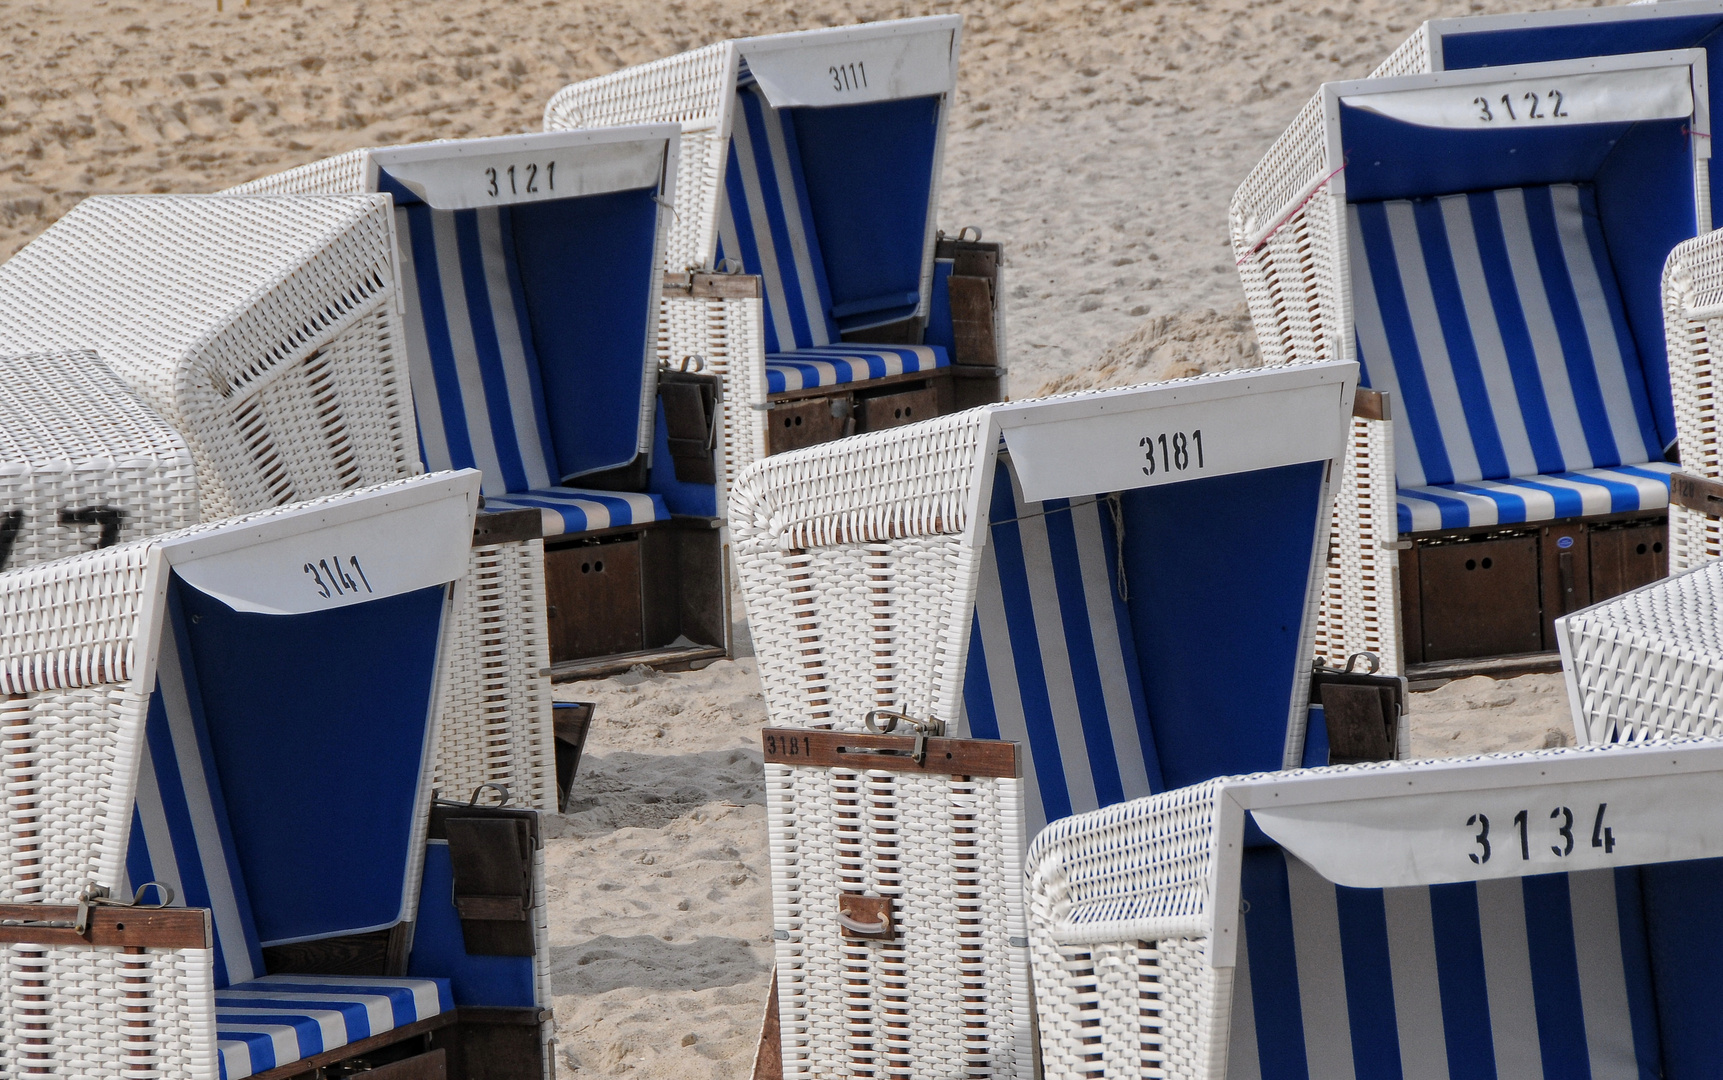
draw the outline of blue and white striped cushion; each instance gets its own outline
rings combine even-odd
[[[1450,1080],[1589,1077],[1593,1080],[1647,1080],[1662,1074],[1637,870],[1601,870],[1482,882],[1382,890],[1340,888],[1275,848],[1244,853],[1243,932],[1238,950],[1227,1075],[1232,1079],[1389,1077]]]
[[[669,520],[671,514],[662,496],[655,493],[616,492],[557,487],[486,498],[486,510],[540,509],[544,536],[548,537]]]
[[[561,479],[551,438],[538,359],[535,352],[505,206],[446,212],[415,202],[396,207],[410,376],[424,460],[430,470],[475,467],[483,472],[482,492],[487,496],[548,487]]]
[[[221,1080],[237,1080],[325,1052],[435,1016],[455,1008],[448,979],[436,978],[271,975],[216,992],[215,1004]]]
[[[946,350],[937,346],[830,345],[767,355],[766,368],[769,393],[834,386],[894,375],[927,371],[949,366]]]
[[[770,354],[836,343],[839,339],[825,267],[811,213],[794,126],[782,112],[771,107],[757,83],[750,80],[739,90],[725,179],[725,195],[719,218],[717,260],[739,263],[744,272],[762,276],[765,304],[765,351]]]
[[[1655,461],[1612,468],[1519,477],[1501,481],[1483,481],[1402,489],[1398,491],[1398,529],[1402,534],[1476,526],[1539,522],[1586,516],[1665,508],[1669,499],[1669,477],[1679,466]]]
[[[131,838],[127,850],[127,896],[145,882],[158,881],[174,890],[173,906],[210,908],[214,934],[215,984],[218,988],[250,980],[263,972],[261,947],[243,877],[236,859],[218,774],[213,767],[206,726],[195,686],[189,686],[174,618],[162,632],[156,684],[146,722]]]
[[[1026,503],[1007,456],[1002,456],[995,474],[989,542],[984,550],[966,676],[963,723],[969,737],[1010,739],[1024,746],[1028,835],[1032,836],[1051,820],[1149,794],[1161,785],[1128,612],[1118,594],[1113,521],[1104,501],[1084,499]]]
[[[1657,460],[1662,454],[1638,352],[1629,330],[1589,185],[1561,185],[1350,205],[1350,253],[1357,342],[1367,384],[1394,396],[1397,482],[1404,488],[1575,472]]]

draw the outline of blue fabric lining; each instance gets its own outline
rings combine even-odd
[[[215,993],[219,1076],[224,1080],[238,1080],[357,1042],[453,1010],[454,1003],[448,979],[280,975],[265,977]]]
[[[447,842],[434,841],[427,846],[423,881],[408,968],[409,975],[447,977],[456,1007],[529,1007],[537,1005],[532,957],[473,955],[466,952],[459,916],[451,900],[453,893],[453,874]]]
[[[1660,461],[1577,472],[1559,472],[1500,480],[1400,488],[1397,499],[1397,525],[1400,533],[1417,533],[1476,526],[1530,523],[1603,514],[1662,509],[1668,505],[1669,476],[1680,467]]]
[[[948,353],[939,346],[889,346],[835,344],[782,353],[769,353],[766,358],[767,390],[771,393],[840,385],[901,374],[930,371],[949,366]]]

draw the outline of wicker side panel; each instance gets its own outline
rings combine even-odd
[[[1316,640],[1316,655],[1333,666],[1343,666],[1347,656],[1361,651],[1378,654],[1384,673],[1398,674],[1403,664],[1399,618],[1398,552],[1392,547],[1397,541],[1397,509],[1391,422],[1354,418],[1347,453],[1338,466],[1335,486],[1331,552]]]
[[[1723,479],[1723,448],[1719,442],[1717,374],[1713,357],[1713,344],[1723,332],[1723,237],[1715,233],[1679,245],[1667,260],[1663,281],[1664,320],[1679,452],[1683,471],[1711,479]],[[1669,515],[1670,572],[1677,573],[1723,555],[1723,521],[1673,505]]]
[[[680,122],[687,125],[716,124],[722,110],[729,59],[730,43],[721,42],[563,87],[546,104],[543,122],[545,131],[656,122]]]
[[[125,847],[130,831],[136,767],[148,700],[112,684],[90,688],[18,696],[0,703],[0,758],[7,779],[4,791],[6,851],[0,866],[0,897],[6,902],[76,903],[81,889],[92,882],[120,891]]]
[[[1576,733],[1585,746],[1686,736],[1723,737],[1723,664],[1709,654],[1674,642],[1657,640],[1632,628],[1596,616],[1570,616],[1567,622],[1569,672],[1575,692],[1575,710],[1581,722]],[[1667,594],[1697,619],[1713,619],[1711,605],[1696,595]],[[1665,588],[1690,579],[1674,579]]]
[[[775,722],[862,731],[867,710],[881,708],[956,723],[961,709],[962,678],[974,598],[977,552],[959,537],[935,535],[891,542],[781,551],[737,548],[737,562],[769,713]]]
[[[378,298],[365,313],[294,364],[284,366],[245,393],[200,395],[200,408],[189,416],[190,437],[201,458],[205,515],[222,517],[335,493],[420,472],[411,404],[404,375],[399,318],[386,296]]]
[[[766,766],[784,1073],[787,1078],[964,1076],[1026,1079],[1033,1074],[1021,887],[1022,781],[901,775],[878,771],[796,769],[776,764]],[[890,941],[844,938],[836,920],[841,892],[890,897],[898,936]]]
[[[1374,70],[1369,77],[1373,79],[1425,73],[1430,71],[1430,60],[1428,44],[1428,26],[1419,27]]]
[[[361,148],[225,189],[222,193],[233,195],[281,195],[362,194],[366,192],[365,164],[369,149]]]
[[[556,791],[550,686],[543,672],[549,665],[541,539],[473,548],[452,614],[443,709],[434,763],[435,785],[447,798],[466,798],[483,782],[508,786],[516,805],[555,813]]]
[[[690,357],[700,357],[706,371],[723,377],[722,459],[726,490],[732,490],[741,473],[765,455],[766,421],[769,414],[762,408],[767,398],[762,322],[763,306],[759,299],[718,300],[666,297],[661,302],[658,344],[659,360],[675,365]]]
[[[9,945],[0,951],[0,1076],[113,1077],[129,1080],[215,1080],[218,1074],[214,1021],[213,959],[210,950],[153,950],[131,953],[115,948]]]
[[[681,140],[674,213],[670,225],[664,256],[665,269],[674,272],[689,270],[713,269],[717,243],[717,225],[721,202],[725,197],[723,183],[727,162],[729,139],[717,126],[710,126],[684,131]]]

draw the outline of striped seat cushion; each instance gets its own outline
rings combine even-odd
[[[454,1004],[447,978],[353,977],[310,975],[270,975],[217,991],[215,998],[217,1040],[222,1080],[237,1080],[304,1059],[453,1010]]]
[[[1403,534],[1477,526],[1541,522],[1575,517],[1665,508],[1669,498],[1669,477],[1679,467],[1660,461],[1611,468],[1518,477],[1503,480],[1404,488],[1398,490],[1398,528]]]
[[[485,498],[486,510],[537,509],[541,512],[544,536],[549,537],[669,520],[671,515],[663,496],[653,493],[612,492],[563,487],[552,487]]]
[[[1036,834],[1048,821],[1153,793],[1162,786],[1129,615],[1118,593],[1115,523],[1105,500],[1081,499],[1026,503],[1008,457],[1002,456],[995,474],[989,540],[983,554],[964,689],[964,725],[970,738],[1006,738],[1023,746],[1029,836]]]
[[[1352,279],[1358,349],[1368,386],[1389,392],[1394,399],[1396,479],[1402,490],[1577,473],[1660,460],[1662,455],[1640,356],[1628,326],[1590,185],[1563,184],[1417,199],[1354,204],[1349,207]]]
[[[873,346],[830,345],[767,355],[766,362],[768,392],[772,393],[835,386],[889,376],[927,371],[950,365],[946,350],[937,346]]]
[[[1235,978],[1228,1077],[1398,1077],[1458,1080],[1589,1077],[1593,1080],[1641,1080],[1663,1075],[1639,870],[1600,870],[1480,882],[1382,890],[1339,888],[1279,849],[1253,849],[1243,856],[1243,924]]]

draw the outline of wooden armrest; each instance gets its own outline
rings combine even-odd
[[[481,511],[475,518],[472,546],[476,547],[531,540],[541,538],[543,534],[543,519],[540,510],[529,508],[485,512]]]
[[[121,906],[96,906],[90,913],[87,935],[80,936],[73,927],[78,915],[78,906],[33,904],[0,904],[0,944],[18,944],[111,946],[172,949],[212,948],[212,936],[207,908],[137,908]]]
[[[1682,472],[1671,474],[1671,485],[1670,498],[1671,504],[1697,511],[1711,517],[1723,517],[1723,482]]]
[[[763,296],[762,279],[757,275],[698,273],[668,273],[664,276],[662,289],[665,295],[698,299],[756,299]]]

